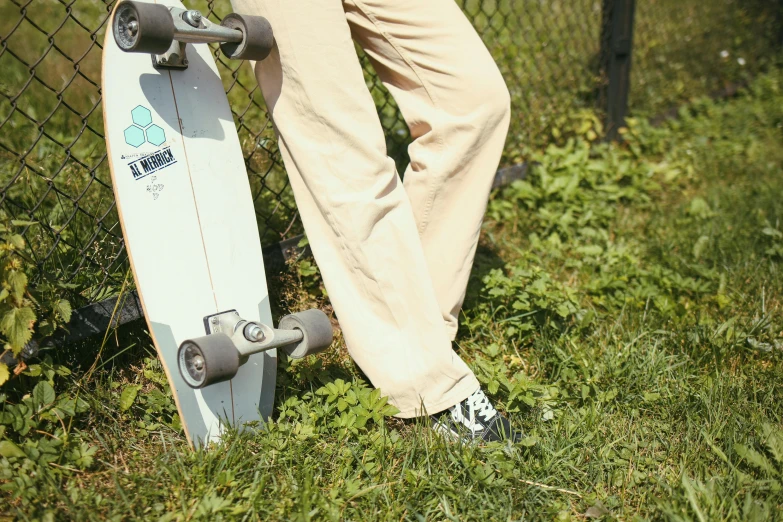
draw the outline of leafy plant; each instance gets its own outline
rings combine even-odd
[[[505,334],[511,338],[519,333],[536,331],[542,324],[565,325],[581,311],[574,289],[564,285],[539,267],[525,263],[507,266],[508,276],[503,270],[495,269],[483,278],[484,290],[487,299],[480,304],[478,310],[504,315],[497,324],[506,325]]]
[[[177,432],[181,432],[182,424],[174,402],[169,382],[164,373],[160,361],[157,357],[145,357],[142,368],[136,375],[136,382],[131,383],[115,381],[110,383],[117,408],[121,412],[134,419],[137,436],[144,438],[164,427],[168,428]]]
[[[74,418],[89,409],[89,404],[79,396],[78,389],[58,394],[54,391],[56,377],[66,378],[71,375],[68,368],[55,364],[48,355],[42,362],[28,366],[22,375],[36,383],[29,394],[25,394],[19,402],[12,401],[6,393],[0,393],[0,472],[0,479],[5,483],[0,489],[22,497],[26,491],[35,488],[38,480],[50,476],[69,472],[69,465],[84,470],[92,465],[97,448],[84,441],[81,433],[72,431],[70,427]]]
[[[69,468],[86,469],[92,465],[97,448],[83,441],[81,435],[72,431],[71,424],[74,418],[89,409],[88,403],[80,396],[78,388],[59,393],[55,392],[56,380],[71,377],[70,369],[54,362],[48,354],[39,362],[31,363],[23,358],[24,349],[35,333],[41,337],[51,335],[70,320],[71,308],[68,301],[59,297],[61,289],[57,284],[43,283],[33,287],[29,286],[26,242],[16,230],[22,227],[33,227],[35,222],[11,221],[0,226],[0,340],[4,343],[3,359],[0,363],[0,381],[3,391],[0,395],[0,481],[4,482],[0,489],[17,496],[23,496],[25,491],[33,490],[41,478],[68,472]],[[15,362],[12,380],[9,359]]]
[[[387,403],[388,398],[382,395],[380,389],[373,389],[362,382],[346,382],[341,378],[330,382],[312,392],[308,391],[302,395],[288,398],[280,408],[278,424],[283,425],[295,426],[300,434],[314,435],[320,431],[329,428],[345,434],[358,434],[360,430],[365,431],[370,420],[375,424],[382,424],[384,418],[396,414],[398,410]]]
[[[0,223],[0,333],[2,337],[0,341],[4,343],[2,356],[9,354],[21,364],[22,350],[31,339],[35,330],[42,336],[51,335],[56,329],[70,322],[71,306],[67,300],[59,298],[54,285],[43,284],[34,289],[28,288],[28,278],[25,261],[26,245],[23,237],[14,231],[19,228],[34,226],[35,223],[14,220],[7,224]],[[7,382],[10,376],[8,365],[0,359],[0,386]]]

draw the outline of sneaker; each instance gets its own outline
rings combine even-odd
[[[499,414],[483,391],[479,388],[469,397],[447,410],[431,416],[433,428],[438,432],[451,438],[465,442],[481,441],[488,442],[509,440],[516,443],[522,439],[522,433],[513,431],[508,419]]]

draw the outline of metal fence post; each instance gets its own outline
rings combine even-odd
[[[779,0],[779,5],[777,13],[778,13],[778,18],[777,22],[778,26],[778,44],[783,48],[783,0]]]
[[[617,138],[618,131],[625,123],[625,117],[627,110],[629,93],[635,7],[636,0],[603,0],[603,24],[601,52],[602,71],[606,79],[605,93],[606,123],[606,140],[613,140]]]

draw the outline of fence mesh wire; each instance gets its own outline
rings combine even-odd
[[[116,293],[127,271],[127,258],[112,193],[103,134],[100,81],[102,44],[114,0],[0,0],[0,218],[29,222],[19,226],[31,248],[37,278],[68,286],[77,305],[92,302]],[[511,93],[514,117],[503,162],[512,163],[523,159],[530,150],[561,140],[597,118],[606,102],[600,97],[606,80],[601,72],[601,54],[611,0],[457,0],[497,61]],[[752,76],[774,60],[781,45],[780,3],[757,0],[646,0],[638,2],[630,110],[647,115]],[[230,61],[215,53],[235,118],[248,169],[263,245],[301,233],[294,201],[277,148],[272,126],[249,64]],[[392,99],[359,51],[387,138],[388,149],[402,170],[407,161],[408,129]],[[229,0],[191,0],[184,3],[218,21],[231,10]]]

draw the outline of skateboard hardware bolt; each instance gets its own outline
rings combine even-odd
[[[190,25],[194,27],[199,27],[202,19],[202,15],[199,11],[195,10],[187,10],[182,16],[184,21]]]
[[[244,329],[244,335],[247,340],[253,342],[258,342],[263,341],[265,337],[263,329],[259,325],[255,323],[249,323]]]

